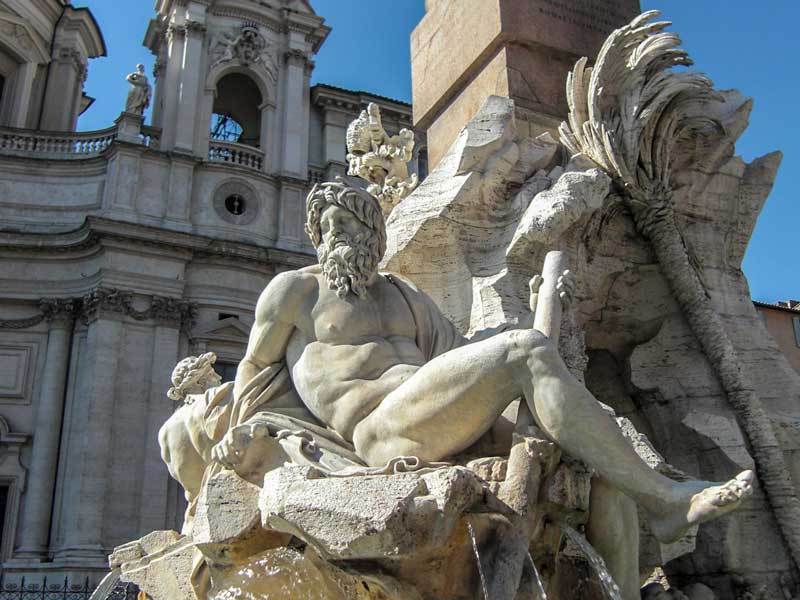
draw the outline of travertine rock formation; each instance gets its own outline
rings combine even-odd
[[[388,252],[383,265],[416,281],[465,332],[519,318],[524,313],[527,277],[540,269],[546,251],[555,247],[567,252],[578,281],[578,310],[573,322],[564,324],[562,354],[595,395],[645,432],[669,462],[692,476],[715,479],[736,468],[754,467],[751,445],[714,367],[680,305],[649,238],[641,233],[623,199],[625,190],[584,157],[568,158],[551,139],[527,139],[524,126],[516,127],[510,100],[490,97],[475,120],[464,129],[438,167],[388,218]],[[746,127],[751,102],[735,92],[723,92],[691,108],[722,124],[708,135],[685,135],[671,157],[671,198],[675,223],[691,269],[696,274],[739,363],[765,410],[747,415],[757,435],[775,435],[796,485],[798,481],[797,399],[800,394],[800,377],[792,371],[758,320],[740,266],[746,245],[781,161],[777,152],[748,163],[734,155],[734,144]],[[784,477],[770,503],[761,489],[742,512],[699,531],[696,552],[665,567],[678,584],[700,577],[725,598],[734,593],[731,573],[744,573],[744,579],[765,583],[777,594],[779,577],[791,571],[793,563],[787,543],[796,524],[780,509],[796,502],[796,492]],[[769,478],[769,467],[759,470]]]

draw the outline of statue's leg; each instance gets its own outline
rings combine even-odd
[[[498,335],[483,341],[457,348],[439,356],[423,366],[399,387],[386,397],[376,409],[355,427],[353,441],[357,454],[370,465],[379,466],[396,456],[413,455],[426,460],[435,461],[454,455],[468,447],[490,428],[509,403],[523,394],[516,374],[517,368],[509,358],[509,350],[514,333],[509,332]],[[542,342],[546,339],[537,332],[537,338]]]
[[[718,517],[738,507],[741,500],[752,493],[754,474],[750,471],[744,471],[735,478],[721,485],[704,481],[676,482],[651,469],[639,456],[624,436],[614,419],[605,411],[587,389],[571,375],[556,349],[548,345],[531,350],[526,362],[529,373],[528,378],[522,377],[525,395],[537,423],[565,451],[593,468],[610,484],[630,497],[648,513],[648,522],[653,533],[662,542],[675,541],[689,526]]]
[[[664,541],[678,537],[687,526],[719,515],[735,507],[740,499],[752,490],[752,473],[748,472],[722,486],[715,486],[706,482],[677,483],[652,470],[638,455],[623,435],[616,423],[584,386],[571,375],[556,349],[545,336],[534,330],[519,330],[504,333],[442,354],[423,366],[391,394],[355,428],[353,440],[357,453],[370,464],[379,465],[398,455],[415,455],[428,460],[438,460],[463,450],[487,430],[509,402],[523,393],[537,423],[563,450],[592,467],[611,484],[632,498],[649,513],[659,517],[650,520],[653,532]]]
[[[591,484],[590,511],[586,531],[587,539],[603,558],[609,571],[621,590],[623,600],[640,600],[639,571],[639,527],[637,507],[633,500],[620,492],[600,477],[593,477]]]

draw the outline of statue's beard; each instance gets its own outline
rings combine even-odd
[[[335,236],[331,243],[332,248],[323,242],[317,248],[318,259],[324,276],[330,289],[335,290],[338,297],[344,299],[350,291],[360,297],[365,297],[368,282],[376,272],[379,259],[376,240],[370,236],[366,239],[360,235],[353,238],[343,232]]]

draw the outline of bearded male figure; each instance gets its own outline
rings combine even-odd
[[[377,266],[386,248],[385,223],[377,200],[365,191],[336,181],[315,186],[308,198],[306,229],[316,247],[320,264],[275,276],[260,297],[246,355],[240,364],[234,388],[234,398],[268,365],[286,361],[293,385],[306,408],[320,421],[353,445],[358,456],[370,466],[378,466],[398,456],[415,456],[427,461],[439,461],[463,451],[490,429],[508,404],[523,396],[538,426],[566,452],[588,464],[608,483],[633,499],[649,514],[652,531],[663,541],[675,539],[690,525],[713,518],[733,508],[751,491],[753,475],[749,470],[723,485],[694,481],[680,484],[652,470],[632,449],[612,419],[586,389],[572,376],[548,338],[534,329],[505,331],[476,342],[462,337],[428,297],[395,276],[378,273]],[[217,458],[234,461],[224,442],[216,451]]]

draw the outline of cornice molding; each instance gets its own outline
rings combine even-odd
[[[256,263],[262,266],[305,266],[312,263],[306,261],[306,255],[298,252],[296,258],[289,253],[273,247],[266,247],[235,241],[210,238],[196,234],[174,231],[151,226],[125,222],[90,216],[75,230],[59,233],[20,233],[0,232],[0,253],[61,254],[80,252],[95,248],[102,248],[104,242],[118,242],[163,250],[167,249],[178,253],[188,262],[195,258],[202,257],[232,258],[244,262]],[[286,176],[277,178],[276,182],[304,188],[309,187],[306,180]],[[312,262],[317,258],[309,256]]]
[[[81,315],[83,322],[87,325],[104,316],[111,315],[122,315],[127,316],[137,321],[146,321],[151,320],[163,325],[170,325],[180,328],[190,328],[196,316],[197,304],[184,300],[167,297],[157,296],[152,297],[150,306],[144,310],[137,310],[133,305],[134,293],[114,288],[98,287],[84,296],[81,302],[82,306]]]

